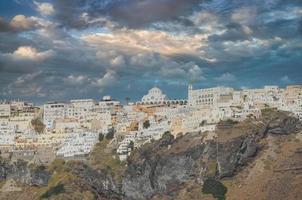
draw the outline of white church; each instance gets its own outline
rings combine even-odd
[[[144,95],[141,100],[142,103],[145,104],[163,104],[166,100],[167,102],[168,98],[162,91],[162,90],[157,87],[155,87],[151,88],[148,92],[148,94]]]

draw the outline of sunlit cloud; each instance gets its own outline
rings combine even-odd
[[[164,55],[185,54],[190,54],[202,57],[200,54],[200,51],[206,44],[207,35],[196,35],[192,36],[184,35],[174,35],[166,32],[153,30],[130,30],[126,29],[110,33],[102,33],[82,35],[81,39],[86,42],[90,45],[96,47],[102,47],[116,49],[122,49],[126,51],[130,51],[137,52],[141,51],[156,52]]]
[[[41,2],[34,1],[35,6],[36,4],[36,9],[41,15],[45,15],[45,16],[49,15],[53,15],[55,11],[52,4],[51,3],[43,2],[45,3]]]
[[[53,50],[41,51],[40,52],[36,49],[32,47],[28,46],[20,46],[19,48],[12,53],[7,55],[12,57],[13,59],[20,60],[24,59],[25,60],[42,61],[45,59],[49,58],[49,57],[53,56],[54,52]]]

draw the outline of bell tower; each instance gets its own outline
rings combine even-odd
[[[192,105],[192,96],[193,88],[192,84],[189,84],[188,87],[188,95],[187,99],[188,101],[188,105]]]

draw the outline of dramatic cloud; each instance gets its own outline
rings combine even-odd
[[[231,17],[233,21],[238,23],[241,24],[248,25],[254,23],[254,19],[255,20],[257,15],[257,11],[255,7],[246,7],[244,8],[240,8],[234,11]]]
[[[9,23],[4,20],[0,17],[0,32],[17,32],[33,30],[33,29],[46,28],[54,25],[53,23],[47,20],[37,17],[33,16],[31,17],[27,17],[23,15],[17,15],[13,17]]]
[[[6,88],[3,88],[3,92],[7,95],[9,96],[14,94],[15,93],[19,93],[17,94],[21,97],[30,97],[34,95],[38,96],[39,97],[43,97],[46,95],[42,90],[43,87],[39,84],[37,82],[35,82],[43,77],[43,73],[42,71],[38,71],[38,72],[31,73],[22,75],[18,77],[17,78],[16,80],[9,84],[8,85]]]
[[[5,21],[1,16],[0,19],[0,32],[8,32],[13,30],[13,29],[10,25],[10,24]]]
[[[196,88],[210,87],[220,85],[227,85],[239,88],[243,86],[250,87],[261,87],[266,84],[271,85],[301,84],[302,42],[302,0],[271,0],[267,1],[257,0],[250,1],[238,0],[213,0],[209,1],[197,0],[108,0],[104,1],[92,0],[35,0],[33,1],[14,1],[11,8],[2,8],[3,14],[0,18],[0,98],[23,98],[41,102],[48,100],[61,100],[86,97],[99,99],[102,95],[109,94],[117,98],[124,98],[126,94],[136,101],[152,86],[159,85],[171,98],[185,98],[187,83],[193,83]]]
[[[133,30],[125,29],[117,31],[110,33],[101,33],[84,35],[80,38],[86,42],[90,45],[96,47],[103,48],[101,47],[123,50],[127,52],[131,51],[134,52],[140,52],[144,51],[160,53],[164,55],[185,54],[189,54],[197,56],[201,58],[211,60],[200,52],[201,48],[205,45],[204,43],[206,39],[206,35],[195,35],[194,37],[187,35],[174,35],[166,32],[153,30]]]
[[[5,72],[24,73],[33,72],[37,69],[39,68],[39,63],[40,65],[42,61],[49,59],[55,55],[55,54],[53,50],[40,51],[32,47],[28,46],[19,46],[14,52],[10,53],[1,53],[0,51],[0,73]]]
[[[38,52],[37,49],[34,48],[29,46],[21,46],[15,51],[11,54],[6,54],[16,60],[29,60],[38,61],[42,61],[52,56],[55,53],[51,50],[44,51],[42,52]]]
[[[97,79],[93,82],[93,85],[99,88],[100,92],[101,91],[107,87],[113,86],[117,80],[117,76],[115,72],[113,71],[109,71],[105,73],[101,78]]]
[[[36,6],[37,11],[42,15],[46,15],[45,16],[54,14],[55,11],[52,4],[48,3],[40,3],[36,1],[34,1],[34,3]]]
[[[219,82],[231,82],[236,81],[236,77],[232,74],[227,72],[228,73],[225,73],[218,77],[215,77],[215,80]]]
[[[194,64],[189,70],[188,73],[188,79],[192,82],[198,82],[203,80],[207,80],[206,79],[203,75],[203,73],[202,69],[198,66]]]
[[[87,27],[87,25],[83,19],[78,17],[85,13],[93,18],[97,18],[106,16],[123,26],[131,27],[131,28],[149,25],[154,22],[171,20],[176,19],[180,16],[189,14],[197,5],[203,1],[199,0],[126,0],[108,0],[104,1],[88,0],[67,0],[63,1],[59,0],[54,0],[54,7],[56,11],[56,16],[66,27],[80,28]]]
[[[116,3],[112,5],[111,9],[109,10],[110,14],[109,15],[115,20],[123,24],[127,25],[131,27],[137,27],[147,25],[151,23],[159,21],[163,21],[177,19],[179,16],[186,15],[188,12],[193,10],[193,6],[201,2],[200,0],[142,0],[144,1],[136,0],[127,0],[129,1],[124,1],[120,3]]]
[[[74,74],[70,75],[66,78],[65,77],[64,82],[70,85],[77,86],[85,84],[90,81],[88,77],[85,75],[72,75]]]

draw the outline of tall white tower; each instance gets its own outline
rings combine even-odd
[[[192,96],[193,88],[192,84],[189,84],[188,87],[188,105],[192,105]]]

